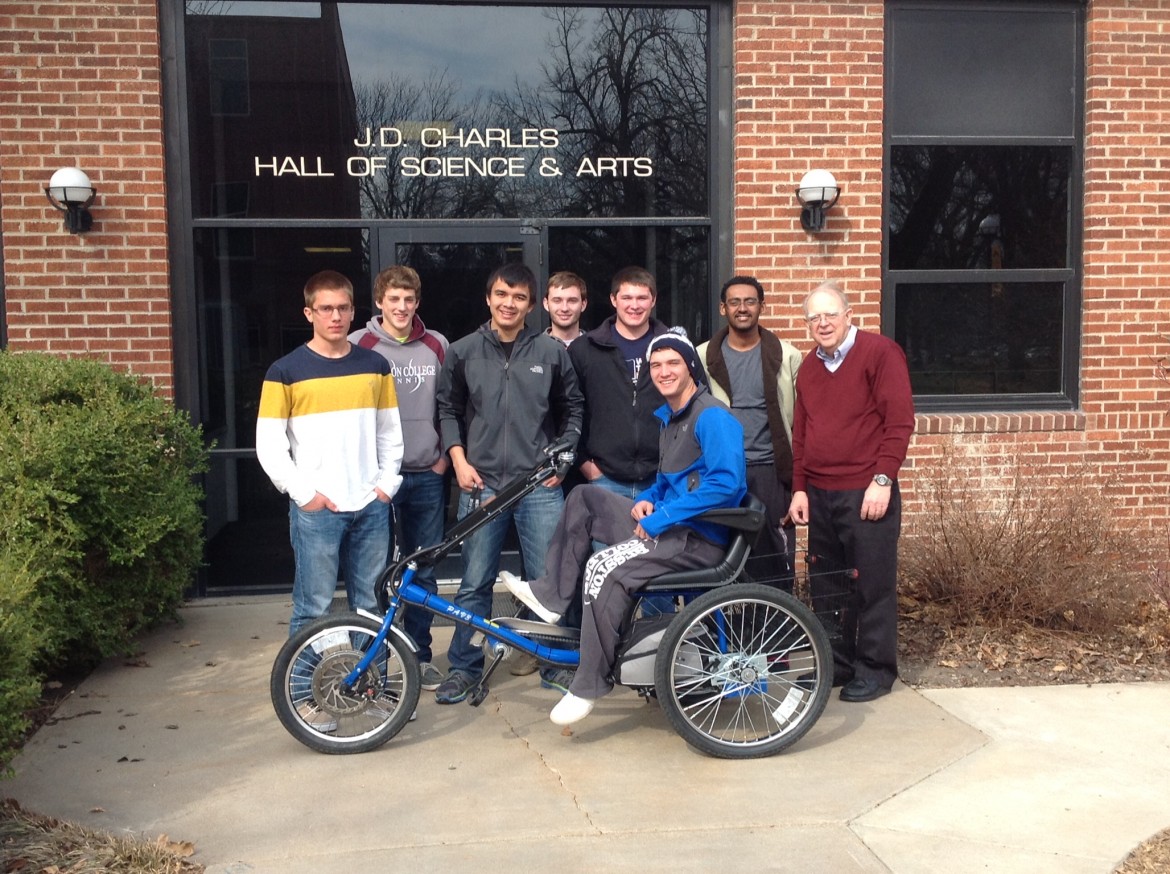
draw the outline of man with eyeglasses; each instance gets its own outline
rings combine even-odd
[[[314,331],[310,340],[271,365],[263,383],[256,429],[256,457],[276,488],[289,496],[290,535],[295,561],[290,637],[329,609],[341,570],[350,609],[376,610],[375,582],[386,561],[389,545],[389,504],[400,483],[403,441],[394,382],[387,360],[375,352],[352,345],[347,337],[354,313],[352,283],[338,271],[326,270],[311,276],[304,288],[304,315]]]
[[[905,353],[894,341],[878,333],[860,331],[851,323],[852,309],[840,285],[831,281],[819,285],[804,301],[804,316],[816,345],[799,368],[793,428],[793,497],[789,513],[796,523],[809,526],[808,552],[829,569],[855,568],[858,573],[851,586],[839,573],[813,576],[813,599],[844,599],[840,642],[834,644],[835,684],[844,684],[840,696],[844,702],[868,702],[887,694],[897,676],[897,550],[901,518],[901,501],[897,479],[915,424],[912,393]]]
[[[792,495],[792,457],[791,442],[796,376],[803,357],[799,350],[758,325],[764,301],[763,286],[754,276],[734,276],[723,284],[720,293],[720,313],[728,323],[696,351],[706,373],[712,395],[727,405],[743,427],[748,490],[765,504],[768,523],[746,569],[757,580],[777,583],[791,592],[795,555],[795,527],[787,514]]]

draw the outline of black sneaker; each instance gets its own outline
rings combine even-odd
[[[453,704],[461,702],[466,699],[470,690],[477,682],[477,678],[461,670],[452,670],[438,687],[435,693],[435,699],[438,704]]]
[[[541,687],[558,691],[562,695],[567,694],[576,673],[570,669],[549,667],[541,670]]]

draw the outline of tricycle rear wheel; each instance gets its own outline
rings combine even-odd
[[[686,742],[708,755],[724,758],[751,758],[773,755],[796,743],[822,714],[831,691],[833,664],[830,642],[824,629],[808,606],[784,591],[760,584],[731,584],[703,594],[684,608],[665,631],[655,660],[655,693],[673,727]]]

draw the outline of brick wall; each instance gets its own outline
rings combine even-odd
[[[0,202],[10,347],[96,355],[150,378],[165,392],[173,386],[157,11],[154,0],[115,3],[0,3]],[[1170,348],[1170,223],[1170,1],[1092,0],[1088,10],[1083,317],[1082,408],[1076,413],[920,416],[905,480],[910,520],[922,505],[914,488],[946,459],[969,466],[993,489],[1016,458],[1050,483],[1086,469],[1108,486],[1119,513],[1164,530],[1170,484],[1170,388],[1155,380],[1152,356]],[[862,328],[879,329],[881,246],[883,3],[809,2],[737,2],[735,9],[736,269],[758,274],[770,290],[765,322],[786,338],[809,345],[795,314],[808,288],[829,274],[844,279]],[[72,163],[87,171],[98,189],[94,230],[82,237],[67,234],[41,191],[54,170]],[[812,236],[800,229],[794,190],[803,172],[816,167],[832,170],[844,190],[823,234]]]
[[[155,0],[126,0],[122,2],[0,3],[0,199],[9,346],[13,350],[40,350],[69,355],[90,354],[151,379],[162,392],[172,391],[173,372],[157,8]],[[97,191],[92,232],[73,236],[63,229],[62,216],[49,205],[43,190],[54,170],[73,165],[87,172]]]
[[[1016,468],[1057,489],[1066,478],[1084,475],[1105,485],[1115,511],[1149,533],[1164,552],[1170,488],[1170,388],[1156,380],[1152,356],[1170,351],[1170,265],[1170,29],[1170,2],[1091,1],[1087,18],[1087,65],[1082,402],[1080,412],[997,415],[920,415],[904,478],[908,531],[924,508],[922,486],[945,465],[963,465],[989,490],[1005,486]],[[735,11],[736,270],[757,274],[770,290],[765,323],[803,349],[811,345],[797,314],[802,296],[826,275],[841,278],[855,303],[856,321],[862,328],[880,328],[883,3],[738,2]],[[803,172],[818,167],[833,171],[842,187],[842,196],[819,236],[801,230],[794,190]]]

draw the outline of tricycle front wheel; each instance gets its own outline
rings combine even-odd
[[[421,679],[418,659],[409,646],[393,631],[387,634],[371,664],[350,689],[343,682],[370,648],[381,626],[378,622],[359,615],[327,615],[305,627],[282,646],[271,671],[270,690],[273,706],[283,726],[298,740],[315,751],[332,754],[368,752],[386,743],[404,727],[414,713],[420,695]]]

